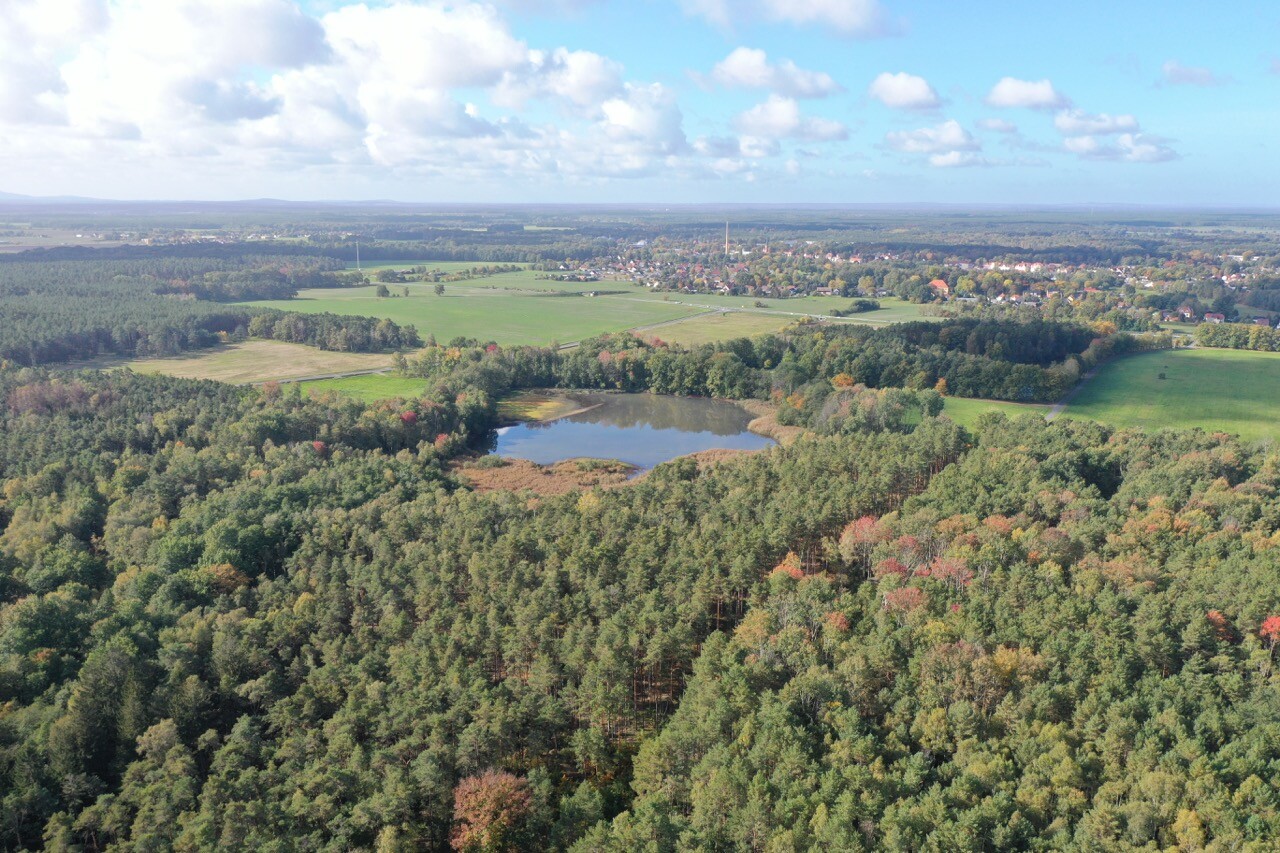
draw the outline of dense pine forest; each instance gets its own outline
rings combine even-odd
[[[0,850],[755,851],[1268,850],[1280,834],[1280,456],[1274,448],[1204,431],[1147,433],[1090,423],[986,415],[965,429],[943,414],[947,396],[1055,402],[1111,357],[1174,345],[1169,333],[1134,334],[1087,307],[1031,313],[996,306],[879,327],[806,322],[775,333],[684,347],[628,331],[545,348],[458,337],[443,344],[387,319],[284,312],[230,303],[364,283],[330,251],[252,253],[243,245],[32,253],[0,262]],[[679,457],[621,486],[554,494],[481,490],[462,474],[502,421],[497,403],[515,391],[553,387],[752,400],[799,440],[717,464]],[[421,379],[422,395],[373,403],[271,383],[255,388],[120,372],[61,369],[69,359],[164,355],[255,337],[345,352],[395,352],[396,379]],[[1201,325],[1201,346],[1275,349],[1266,327]],[[547,260],[571,238],[534,236],[482,261]]]
[[[446,465],[496,421],[478,361],[438,372],[425,398],[373,405],[166,378],[0,370],[0,525],[0,834],[7,849],[897,849],[1263,849],[1279,832],[1280,705],[1273,649],[1280,638],[1280,457],[1221,435],[1119,432],[1097,425],[988,417],[973,434],[930,414],[889,424],[864,420],[710,470],[680,459],[625,488],[540,498],[470,492]]]
[[[1280,853],[1280,3],[925,0],[0,0],[0,853]]]
[[[133,357],[168,356],[252,334],[259,337],[309,345],[328,350],[367,352],[420,345],[417,330],[380,319],[290,313],[222,304],[235,300],[289,298],[301,287],[339,287],[352,280],[332,258],[309,259],[303,265],[290,258],[242,256],[227,260],[185,257],[182,253],[168,252],[162,257],[146,256],[124,260],[31,261],[26,254],[0,264],[0,359],[30,366],[112,355]]]

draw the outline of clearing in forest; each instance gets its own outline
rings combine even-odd
[[[266,340],[250,340],[187,353],[177,357],[140,359],[88,365],[96,367],[128,367],[138,373],[155,373],[187,378],[216,380],[236,384],[243,384],[275,380],[285,380],[366,370],[390,369],[393,361],[392,354],[332,352],[298,344]]]
[[[1145,353],[1118,359],[1103,367],[1093,379],[1088,381],[1064,412],[1063,417],[1089,418],[1122,427],[1163,428],[1195,428],[1239,434],[1244,440],[1280,439],[1280,354],[1248,351],[1198,348]]]
[[[1000,412],[1011,418],[1027,414],[1043,417],[1048,412],[1050,407],[1044,404],[1031,404],[985,399],[945,397],[943,414],[964,427],[973,427],[981,415],[990,412]]]

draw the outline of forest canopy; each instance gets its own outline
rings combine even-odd
[[[470,492],[444,464],[496,422],[492,398],[462,369],[437,374],[423,399],[372,404],[155,377],[0,370],[0,523],[0,837],[8,848],[640,849],[644,848],[897,849],[1244,847],[1280,834],[1275,646],[1280,637],[1280,459],[1217,434],[1116,432],[1095,424],[987,418],[972,435],[943,418],[822,435],[708,471],[678,459],[627,488],[542,498]]]

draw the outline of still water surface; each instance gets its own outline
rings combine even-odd
[[[498,455],[546,464],[577,457],[616,459],[645,470],[684,454],[711,449],[757,450],[773,445],[774,441],[746,430],[752,416],[736,404],[708,399],[669,397],[646,394],[611,394],[584,392],[567,395],[584,411],[547,423],[524,423],[496,430],[491,450]]]

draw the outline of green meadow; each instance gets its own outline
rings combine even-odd
[[[508,276],[499,276],[462,283],[447,283],[445,295],[437,297],[431,284],[390,285],[393,294],[408,286],[410,296],[376,297],[374,286],[360,288],[303,290],[296,299],[255,302],[251,304],[287,311],[348,314],[387,318],[401,324],[413,324],[425,338],[431,334],[441,343],[459,336],[496,341],[503,344],[545,344],[575,341],[601,334],[672,320],[698,313],[700,309],[652,300],[614,296],[562,296],[502,289],[500,280]]]
[[[368,402],[397,397],[412,398],[420,395],[426,390],[427,380],[420,378],[399,376],[394,374],[375,374],[305,382],[302,385],[303,390],[310,395],[315,396],[329,392],[334,392]]]
[[[686,346],[694,346],[742,337],[752,337],[778,331],[793,324],[798,318],[786,317],[758,312],[738,311],[705,314],[641,332],[642,337],[654,337],[669,343]]]
[[[944,401],[943,413],[956,423],[966,427],[973,427],[980,416],[989,412],[999,412],[1011,418],[1027,414],[1043,417],[1049,410],[1050,406],[1042,404],[1026,404],[994,400],[948,397]]]
[[[1197,348],[1148,353],[1123,358],[1106,365],[1093,380],[1087,383],[1063,413],[1065,417],[1089,418],[1122,427],[1163,428],[1194,428],[1235,433],[1248,440],[1280,438],[1280,420],[1277,416],[1277,405],[1280,401],[1280,354],[1246,351]]]

